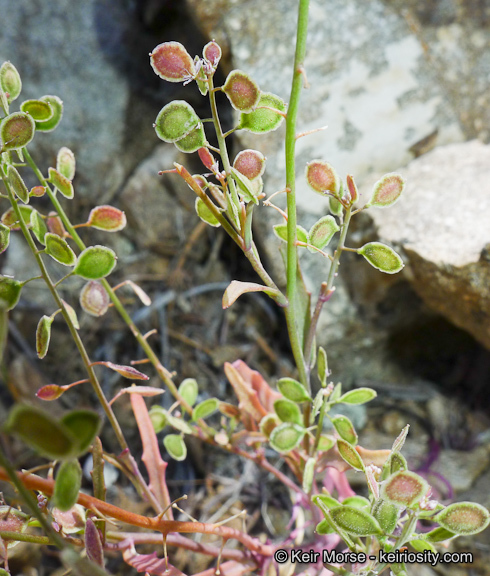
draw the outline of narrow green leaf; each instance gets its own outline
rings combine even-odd
[[[377,396],[377,392],[375,390],[368,388],[357,388],[346,393],[341,396],[336,402],[349,404],[354,405],[358,405],[366,403],[372,400]]]
[[[51,326],[53,322],[54,317],[44,315],[40,320],[37,326],[36,335],[36,350],[39,358],[42,359],[46,356],[49,347],[51,332]]]
[[[434,553],[438,553],[436,549],[431,543],[421,539],[417,539],[410,540],[409,544],[418,552],[423,552],[427,550]]]
[[[277,382],[277,386],[281,394],[287,399],[298,403],[312,400],[305,388],[300,382],[294,379],[286,377],[287,378],[282,378]]]
[[[370,511],[371,507],[370,501],[366,498],[361,496],[355,495],[356,496],[347,497],[342,501],[342,505],[345,505],[363,509]]]
[[[115,252],[109,248],[99,245],[95,245],[87,248],[81,252],[78,258],[74,269],[74,273],[88,280],[96,280],[108,276],[113,270],[116,265],[117,259]]]
[[[312,487],[314,478],[316,463],[316,458],[310,457],[307,461],[304,468],[302,484],[303,491],[307,494],[310,492]]]
[[[447,529],[443,527],[437,527],[431,531],[421,536],[420,537],[430,542],[436,543],[445,541],[450,539],[456,536],[456,534]]]
[[[53,495],[53,503],[55,507],[62,511],[66,512],[76,503],[81,486],[82,471],[78,460],[69,460],[62,462],[56,474],[55,485]]]
[[[323,347],[320,346],[318,349],[317,362],[317,371],[318,377],[322,386],[322,387],[326,387],[327,383],[328,373],[328,361],[326,352]]]
[[[378,242],[369,242],[356,251],[363,256],[373,267],[387,274],[394,274],[403,269],[404,265],[401,258],[393,249],[386,245]]]
[[[380,498],[376,502],[373,508],[372,513],[383,530],[384,534],[392,534],[395,529],[396,528],[400,512],[400,508],[392,503]]]
[[[65,266],[71,267],[76,264],[77,259],[75,254],[66,241],[62,238],[55,234],[47,232],[44,237],[46,248],[46,253],[59,263]]]
[[[51,459],[64,459],[72,457],[76,451],[77,443],[76,436],[67,427],[53,419],[52,414],[38,408],[24,404],[16,404],[10,412],[6,423],[4,429],[8,433],[15,434],[38,453]]]
[[[187,453],[187,449],[184,441],[181,435],[173,434],[167,434],[163,440],[164,445],[168,453],[174,460],[181,461],[185,460]]]

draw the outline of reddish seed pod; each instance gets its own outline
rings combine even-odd
[[[222,55],[221,47],[213,40],[204,46],[203,51],[203,57],[215,67],[216,67],[220,60]]]
[[[203,164],[207,169],[213,171],[214,173],[215,164],[216,166],[216,161],[215,159],[208,149],[204,147],[203,147],[198,150],[199,159],[200,158]]]
[[[347,175],[346,179],[347,187],[348,190],[350,195],[351,201],[353,203],[354,203],[359,199],[359,195],[357,187],[352,176],[351,175]]]
[[[340,188],[340,181],[337,174],[331,165],[326,162],[319,160],[315,160],[307,164],[306,169],[306,178],[309,185],[312,189],[319,193],[331,192],[332,193],[337,194]]]
[[[228,76],[224,85],[223,90],[227,96],[231,104],[236,110],[244,113],[251,112],[255,109],[259,102],[260,96],[260,90],[257,84],[245,73],[239,70],[233,70]]]
[[[265,172],[265,158],[263,154],[257,150],[247,149],[240,152],[236,157],[233,164],[234,168],[251,180],[259,177]]]
[[[89,314],[96,317],[104,315],[107,311],[110,303],[110,299],[104,287],[98,281],[89,281],[83,288],[80,295],[80,303],[83,310]]]
[[[172,82],[181,82],[195,75],[195,69],[193,60],[182,44],[178,42],[173,41],[163,43],[157,46],[150,55],[150,62],[155,73],[163,79]]]

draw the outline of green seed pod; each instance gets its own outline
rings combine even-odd
[[[45,121],[50,119],[53,115],[53,110],[48,102],[41,100],[35,100],[31,99],[23,102],[20,106],[20,110],[28,114],[36,121]]]
[[[318,350],[317,361],[317,374],[322,386],[322,387],[326,387],[326,383],[328,375],[329,375],[327,354],[323,347],[320,346]]]
[[[394,504],[380,498],[376,502],[373,508],[372,513],[383,530],[385,534],[392,534],[395,529],[396,528],[400,512],[400,508]]]
[[[409,543],[415,550],[419,552],[423,552],[426,550],[431,551],[429,552],[437,553],[436,549],[431,543],[421,539],[414,539],[409,541]]]
[[[334,235],[340,229],[335,219],[330,214],[319,219],[311,228],[309,232],[309,243],[313,246],[321,250],[322,250],[327,246]],[[313,253],[317,251],[309,247],[308,250]]]
[[[71,200],[74,196],[74,189],[71,181],[69,180],[62,174],[57,170],[51,167],[50,166],[48,181],[50,182],[60,191],[62,195]]]
[[[41,216],[37,210],[32,210],[30,217],[30,222],[31,228],[38,241],[45,246],[45,237],[47,233],[47,228],[43,218]]]
[[[398,174],[394,173],[390,173],[383,176],[374,186],[372,196],[368,203],[367,202],[366,207],[378,207],[382,208],[390,206],[398,200],[402,193],[405,187],[405,180]]]
[[[162,140],[169,143],[173,143],[185,137],[198,127],[200,120],[193,108],[186,102],[179,99],[168,104],[162,108],[157,117],[154,126],[157,136]]]
[[[89,281],[82,289],[80,295],[80,303],[83,310],[91,316],[99,317],[104,315],[108,310],[110,303],[110,299],[108,294],[104,287],[98,281]]]
[[[20,282],[8,277],[0,276],[0,310],[8,311],[14,308],[17,304],[19,300],[22,287],[23,286]]]
[[[22,84],[21,78],[16,68],[10,61],[5,61],[0,68],[0,87],[2,91],[8,93],[8,102],[10,103],[16,99],[21,94]]]
[[[324,519],[318,523],[315,529],[315,532],[320,535],[323,535],[335,533],[335,529],[332,525],[327,519]]]
[[[98,245],[89,247],[82,251],[78,258],[74,269],[74,273],[88,280],[96,280],[108,276],[113,270],[116,265],[117,259],[116,255],[113,250],[104,246]]]
[[[343,439],[339,438],[337,441],[337,448],[342,459],[353,468],[360,471],[364,470],[364,465],[362,460],[358,453],[353,446]]]
[[[207,143],[202,123],[198,123],[200,124],[192,131],[190,133],[174,143],[177,149],[185,153],[192,153],[197,151],[206,145]]]
[[[114,232],[122,230],[127,225],[126,217],[124,212],[114,207],[107,205],[99,206],[92,209],[89,215],[88,222],[87,222],[91,227],[108,232]]]
[[[51,132],[57,127],[61,120],[63,115],[63,103],[61,99],[57,96],[53,95],[45,95],[39,100],[46,102],[51,106],[52,112],[52,116],[48,120],[42,121],[36,121],[36,130],[43,132]]]
[[[62,511],[66,512],[76,503],[81,486],[82,471],[78,460],[67,460],[61,464],[56,474],[55,485],[53,495],[53,503],[55,507]]]
[[[231,171],[231,175],[238,185],[239,191],[245,202],[253,202],[258,205],[258,200],[256,197],[256,189],[253,184],[246,176],[232,166]]]
[[[270,436],[270,444],[273,449],[280,453],[286,453],[296,448],[303,438],[305,433],[304,428],[294,423],[287,422],[280,425],[273,430]]]
[[[65,300],[61,299],[66,312],[69,317],[70,320],[76,330],[79,330],[80,326],[79,325],[78,318],[76,313],[72,306],[68,304]]]
[[[219,408],[219,400],[216,398],[210,398],[200,403],[194,408],[192,417],[193,421],[197,421],[198,419],[205,418],[216,412]]]
[[[267,438],[269,438],[273,430],[279,425],[280,425],[280,421],[275,414],[271,413],[263,417],[260,422],[259,427],[262,434]]]
[[[274,410],[279,418],[283,422],[288,422],[295,423],[301,426],[302,420],[302,416],[301,411],[296,403],[290,401],[286,399],[279,399],[274,402]]]
[[[371,505],[370,501],[366,498],[361,496],[356,495],[344,499],[342,502],[342,505],[355,507],[356,508],[365,509],[366,511],[370,511]]]
[[[187,453],[187,449],[184,441],[181,435],[173,434],[168,434],[163,438],[163,443],[168,453],[174,460],[181,461],[185,460]]]
[[[87,452],[94,441],[101,427],[101,420],[98,414],[91,410],[73,410],[65,414],[61,419],[61,424],[72,433],[76,440],[76,456],[78,457]]]
[[[329,163],[321,160],[313,160],[306,165],[306,179],[308,184],[314,191],[323,195],[327,192],[330,192],[337,195],[341,188],[341,182],[336,171],[334,169]]]
[[[262,92],[256,109],[250,113],[242,113],[240,116],[240,121],[237,129],[243,129],[257,134],[270,132],[276,130],[280,125],[284,119],[283,115],[278,112],[285,113],[286,109],[286,105],[282,99],[274,94]]]
[[[33,406],[22,404],[16,404],[10,412],[4,428],[5,432],[17,435],[28,445],[34,449],[38,453],[51,459],[65,459],[73,457],[77,444],[76,439],[70,430],[60,423],[53,419],[52,414]]]
[[[172,41],[160,44],[150,53],[150,63],[153,69],[158,76],[163,79],[170,82],[182,82],[195,75],[195,69],[193,60],[185,48],[180,42]]]
[[[327,451],[331,449],[336,444],[336,440],[333,436],[327,435],[320,435],[320,440],[318,444],[318,450],[322,452],[323,451]]]
[[[195,208],[196,212],[200,219],[209,225],[213,227],[219,227],[221,224],[205,203],[201,198],[197,197],[195,203]]]
[[[445,541],[454,537],[456,534],[442,527],[438,527],[423,535],[423,538],[429,542],[437,543]]]
[[[398,452],[393,452],[388,461],[390,469],[390,475],[400,471],[404,471],[408,470],[408,466],[407,462],[405,458],[402,454]]]
[[[48,316],[44,315],[40,320],[37,327],[36,334],[36,348],[39,359],[43,359],[46,355],[49,347],[50,338],[51,334],[51,326],[53,322],[54,318],[52,316]]]
[[[12,189],[15,194],[24,204],[28,204],[29,200],[29,192],[22,178],[17,170],[13,165],[9,165],[7,169],[7,178]]]
[[[341,438],[347,442],[351,445],[357,444],[358,438],[357,434],[353,425],[349,418],[343,415],[339,415],[330,419],[335,429]]]
[[[76,167],[76,161],[74,153],[70,149],[66,147],[61,147],[57,155],[57,160],[56,167],[57,171],[70,181],[72,181],[75,175]]]
[[[401,471],[392,475],[382,484],[381,493],[381,497],[399,506],[412,507],[422,499],[427,493],[429,489],[429,485],[421,476],[409,471]]]
[[[440,512],[434,519],[437,522],[444,528],[458,535],[471,535],[479,533],[489,525],[490,521],[490,514],[488,510],[479,504],[472,502],[459,502],[450,505]]]
[[[249,113],[255,110],[259,102],[260,96],[260,90],[258,86],[245,72],[238,70],[233,70],[228,76],[222,89],[228,98],[231,104],[234,109],[243,113]]]
[[[233,167],[250,180],[257,178],[263,174],[265,170],[265,157],[261,152],[251,149],[247,149],[240,152],[235,158],[233,163]]]
[[[77,259],[75,254],[66,241],[55,234],[47,232],[44,237],[46,245],[45,252],[60,264],[67,266],[72,266],[76,264]]]
[[[182,381],[178,389],[179,393],[190,406],[194,405],[197,399],[198,395],[198,384],[196,380],[192,378],[187,378]]]
[[[4,224],[0,223],[0,254],[4,252],[5,252],[9,245],[10,239],[10,229],[6,226]]]
[[[375,390],[369,388],[365,388],[361,387],[350,391],[341,396],[338,400],[339,403],[344,403],[352,405],[359,405],[364,404],[376,398],[377,394]]]
[[[329,200],[329,207],[330,211],[333,215],[340,216],[342,212],[343,208],[342,204],[337,200],[334,198],[330,197]]]
[[[343,530],[349,534],[362,537],[376,535],[382,535],[382,530],[376,519],[364,510],[355,507],[342,505],[334,508],[330,511],[331,516],[334,522]]]
[[[357,253],[363,255],[366,260],[375,268],[387,274],[394,274],[403,269],[404,265],[401,258],[393,249],[386,245],[378,242],[371,242],[366,244],[356,251]]]
[[[291,401],[299,403],[312,400],[305,388],[300,382],[291,378],[282,378],[277,382],[277,386],[281,394],[286,398]]]
[[[15,150],[23,148],[32,141],[35,131],[35,123],[31,116],[22,112],[16,112],[4,118],[0,124],[0,137],[2,141],[2,146],[3,150]]]
[[[204,58],[216,68],[220,60],[222,55],[222,51],[219,45],[213,40],[205,45],[202,53]]]
[[[150,409],[149,414],[151,422],[156,433],[158,433],[164,429],[168,422],[167,413],[161,406],[153,405]]]
[[[273,228],[274,233],[277,237],[287,243],[287,224],[281,224],[279,225],[275,225]],[[298,241],[308,244],[309,240],[308,233],[304,228],[298,225],[296,229],[297,237]]]
[[[320,508],[324,514],[334,508],[341,506],[340,502],[331,496],[327,494],[319,494],[312,497],[312,502]]]
[[[316,458],[310,457],[307,461],[304,468],[302,484],[303,491],[307,494],[310,492],[313,484],[316,462]]]

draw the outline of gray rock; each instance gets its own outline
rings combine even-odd
[[[490,217],[490,193],[489,184],[490,147],[477,141],[440,147],[415,160],[405,169],[399,170],[407,178],[407,188],[399,202],[388,210],[373,209],[368,212],[375,224],[379,238],[400,247],[406,255],[408,266],[407,275],[416,291],[429,306],[458,326],[468,331],[483,345],[490,349]]]

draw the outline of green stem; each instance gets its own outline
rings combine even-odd
[[[324,303],[328,301],[333,293],[333,285],[338,271],[341,255],[345,248],[344,245],[352,215],[351,208],[346,208],[344,220],[338,242],[330,268],[327,282],[322,284],[311,322],[305,342],[305,356],[308,360],[307,370],[309,375],[311,371],[311,352],[318,322]]]
[[[296,38],[296,47],[292,85],[286,121],[286,140],[285,144],[287,205],[288,220],[287,225],[287,296],[289,304],[286,310],[286,318],[292,350],[298,370],[301,382],[309,389],[309,383],[298,326],[298,308],[296,303],[298,258],[296,240],[297,242],[296,229],[297,224],[295,182],[295,160],[296,124],[301,91],[303,83],[304,62],[306,50],[306,45],[308,18],[309,0],[300,0],[298,12],[298,20]]]

